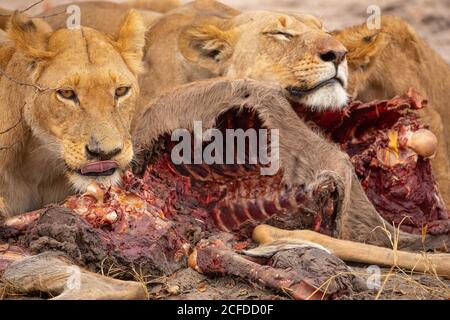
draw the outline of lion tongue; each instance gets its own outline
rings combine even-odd
[[[118,168],[119,166],[118,162],[114,161],[96,161],[98,162],[93,162],[88,164],[81,167],[81,174],[97,173],[101,173],[114,169]]]

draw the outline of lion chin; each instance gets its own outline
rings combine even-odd
[[[86,192],[88,186],[95,183],[105,186],[106,188],[118,186],[122,183],[122,170],[116,170],[112,175],[108,176],[102,176],[94,177],[84,176],[74,172],[68,173],[67,174],[73,190],[77,193],[82,193]]]
[[[317,90],[302,97],[298,98],[298,102],[314,111],[336,110],[344,108],[348,102],[348,96],[346,90],[338,83],[334,83],[323,87]]]

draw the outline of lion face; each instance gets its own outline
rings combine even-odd
[[[209,69],[219,76],[224,76],[234,78],[249,78],[278,84],[284,88],[290,99],[316,109],[340,108],[346,105],[347,67],[345,47],[326,31],[319,20],[312,16],[304,14],[285,14],[261,11],[245,13],[237,16],[231,21],[220,26],[208,25],[197,26],[188,28],[181,34],[179,42],[180,50],[187,59]]]
[[[36,47],[37,43],[20,43],[20,38],[12,31],[12,38],[16,40],[16,46],[22,50],[29,60],[30,77],[35,85],[44,89],[40,92],[34,92],[28,97],[24,110],[25,119],[33,134],[44,144],[52,147],[46,148],[64,163],[65,172],[76,191],[84,191],[89,184],[95,180],[108,186],[120,182],[121,172],[128,167],[133,157],[133,151],[130,132],[139,90],[137,80],[144,42],[144,28],[138,15],[132,12],[125,18],[117,39],[112,39],[92,29],[86,28],[68,30],[63,28],[55,32],[38,28],[32,21],[17,20],[13,25],[17,32],[30,36],[35,32],[34,39],[42,39],[43,43]]]

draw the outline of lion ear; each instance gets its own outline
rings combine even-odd
[[[143,51],[145,44],[145,37],[146,29],[143,18],[139,12],[135,10],[130,10],[124,18],[121,24],[117,35],[115,41],[118,49],[130,69],[136,74],[140,73],[143,69],[142,65]]]
[[[8,30],[8,36],[15,44],[16,48],[26,56],[35,60],[44,60],[51,57],[53,54],[47,50],[49,38],[52,32],[52,28],[47,23],[41,19],[36,18],[32,19],[16,11],[12,15]]]
[[[370,30],[365,23],[361,25],[333,32],[333,36],[343,44],[348,49],[347,57],[348,63],[350,68],[361,70],[363,71],[370,67],[388,44],[387,34],[382,31],[384,30]]]
[[[187,60],[198,64],[216,74],[220,74],[224,62],[225,62],[231,57],[233,53],[236,34],[235,30],[223,31],[212,25],[202,25],[200,26],[188,27],[181,32],[178,41],[180,51]]]

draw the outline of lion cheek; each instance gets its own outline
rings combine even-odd
[[[84,149],[73,144],[69,143],[65,143],[64,146],[64,151],[63,156],[64,160],[69,168],[73,170],[77,170],[78,169],[86,163],[85,155],[84,154],[81,150],[85,150]]]
[[[122,151],[119,155],[114,158],[119,164],[121,170],[123,171],[128,169],[134,157],[134,151],[131,142],[127,141],[126,140],[124,147]]]

